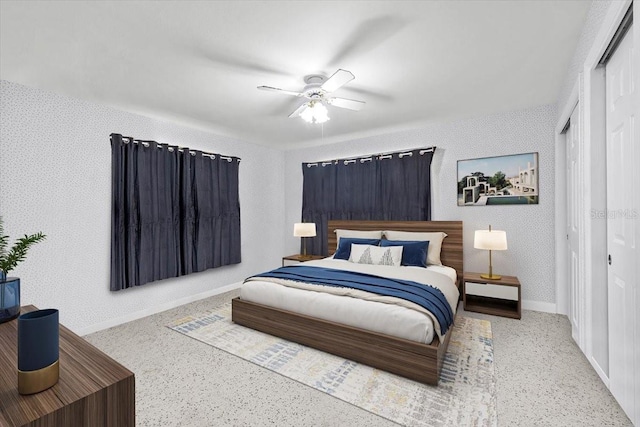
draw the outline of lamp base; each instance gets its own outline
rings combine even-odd
[[[485,274],[480,274],[480,277],[486,279],[495,280],[499,280],[503,277],[501,275]]]

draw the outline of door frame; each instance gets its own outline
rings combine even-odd
[[[555,274],[556,288],[556,309],[557,313],[569,316],[569,292],[568,273],[569,265],[567,257],[568,249],[566,234],[567,201],[566,146],[567,141],[566,134],[563,130],[572,113],[579,103],[578,90],[578,81],[576,81],[568,100],[563,109],[555,129],[555,234],[556,270]]]
[[[588,184],[581,176],[583,187],[581,192],[583,233],[580,246],[582,261],[579,265],[579,275],[584,281],[585,310],[583,320],[584,346],[580,345],[588,360],[608,388],[609,381],[607,372],[593,357],[592,308],[592,287],[595,280],[607,279],[606,248],[606,221],[592,218],[593,212],[606,212],[606,203],[605,108],[605,92],[604,67],[598,66],[599,61],[611,41],[632,1],[625,0],[618,2],[613,2],[609,7],[584,63],[582,71],[577,77],[570,96],[564,105],[558,105],[561,114],[555,128],[556,156],[555,168],[556,242],[556,299],[557,311],[562,314],[569,314],[566,230],[565,224],[566,212],[566,190],[562,190],[567,184],[565,169],[566,155],[565,151],[566,139],[562,131],[577,103],[581,109],[583,156],[583,164],[582,171],[590,171]],[[634,25],[633,32],[635,47],[640,46],[640,25]],[[640,1],[634,1],[634,16],[640,17]],[[595,188],[591,184],[604,178],[604,189]],[[636,54],[636,69],[640,70],[640,54]],[[636,265],[637,272],[640,272],[640,265]],[[636,420],[640,419],[640,414],[636,414]],[[640,236],[636,236],[639,243]],[[640,341],[636,338],[636,345]]]
[[[568,257],[567,202],[567,140],[566,125],[573,113],[577,108],[579,119],[578,123],[571,123],[580,138],[578,144],[583,145],[582,119],[584,115],[579,94],[583,92],[582,83],[582,73],[575,82],[568,100],[561,114],[555,130],[555,229],[556,237],[555,241],[556,259],[556,305],[558,313],[570,316],[570,289],[569,276],[570,262]],[[578,328],[578,335],[576,342],[584,353],[586,340],[585,333],[585,317],[586,315],[584,303],[578,307],[578,318],[582,320],[582,324]],[[579,259],[577,283],[584,283],[584,271],[585,247],[584,238],[580,238],[577,250]],[[584,182],[584,147],[581,147],[578,165],[578,180]],[[578,198],[577,212],[584,212],[584,200],[585,186],[580,187],[581,194]],[[584,236],[584,219],[581,215],[578,219],[578,228],[580,236]]]

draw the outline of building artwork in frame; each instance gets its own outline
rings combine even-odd
[[[458,206],[512,205],[516,204],[538,204],[538,152],[530,153],[462,160],[457,161],[457,176],[458,184],[457,194]]]

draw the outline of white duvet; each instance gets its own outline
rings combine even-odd
[[[383,296],[355,289],[332,287],[278,279],[256,277],[248,279],[242,287],[241,292],[242,299],[339,323],[424,343],[430,343],[436,333],[441,338],[441,330],[436,318],[427,310],[416,304],[399,298]],[[359,264],[329,258],[307,262],[304,266],[316,266],[360,272],[390,278],[408,280],[433,286],[441,290],[455,313],[459,296],[459,292],[455,283],[455,270],[448,267],[397,267]]]

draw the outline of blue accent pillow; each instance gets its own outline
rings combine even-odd
[[[338,247],[334,255],[334,259],[341,259],[348,260],[350,256],[351,248],[351,244],[359,244],[379,246],[380,239],[351,238],[344,238],[340,238]]]
[[[401,264],[403,266],[408,266],[427,267],[427,256],[429,241],[402,241],[386,240],[381,240],[381,247],[398,246],[402,246],[403,248]]]

